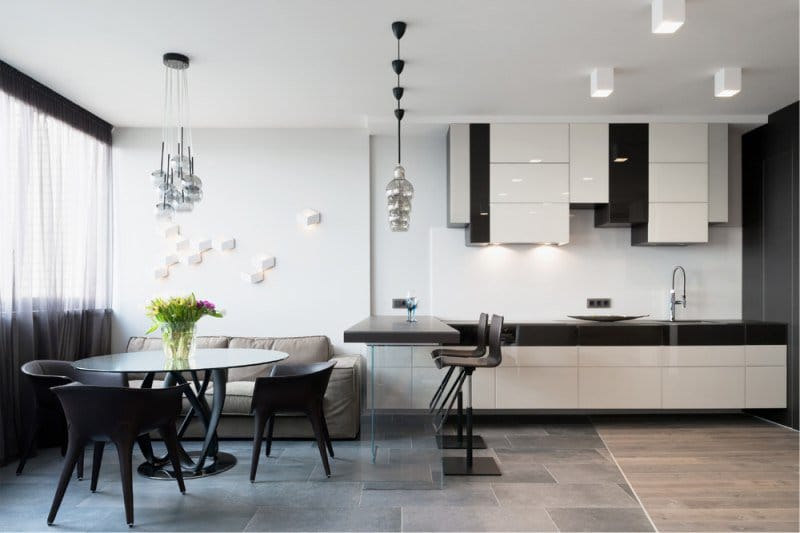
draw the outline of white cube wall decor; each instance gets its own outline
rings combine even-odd
[[[309,226],[319,224],[321,223],[321,215],[318,211],[308,208],[306,208],[299,213],[297,217],[300,224],[304,226]]]
[[[175,242],[175,249],[178,251],[184,251],[189,249],[191,243],[189,238],[185,237],[179,237]]]
[[[201,253],[195,252],[181,256],[180,261],[183,264],[188,266],[189,265],[197,264],[201,263],[203,258]]]
[[[253,283],[253,284],[262,282],[264,279],[264,272],[260,270],[248,273],[243,271],[241,274],[242,280],[248,283]]]
[[[179,261],[179,256],[176,254],[166,254],[163,259],[164,259],[164,266],[168,267],[177,264]]]
[[[180,236],[180,226],[177,224],[172,224],[172,223],[160,227],[160,231],[162,235],[166,238],[172,238]]]
[[[165,266],[161,266],[154,269],[154,277],[157,279],[164,278],[168,277],[169,273],[169,269]]]
[[[253,261],[253,266],[258,270],[263,271],[274,268],[276,263],[276,260],[274,256],[260,256]]]
[[[225,238],[223,239],[218,239],[214,240],[213,244],[213,248],[219,251],[225,251],[234,249],[236,246],[236,242],[235,238]]]
[[[194,243],[192,247],[199,252],[204,252],[212,249],[212,243],[213,245],[212,239],[208,238],[203,238],[192,242]]]

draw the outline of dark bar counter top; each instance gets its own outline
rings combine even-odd
[[[610,322],[598,322],[574,320],[564,320],[508,323],[504,325],[502,337],[504,344],[520,346],[631,346],[732,345],[787,345],[787,325],[782,323],[744,320],[686,320],[673,322],[648,319],[638,319],[630,321]],[[475,345],[477,321],[442,320],[461,333],[460,345]]]

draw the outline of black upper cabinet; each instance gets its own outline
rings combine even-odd
[[[466,245],[482,245],[489,244],[490,236],[490,206],[489,202],[490,192],[490,124],[470,124],[470,173],[469,180],[470,202],[469,224],[466,231]]]
[[[648,219],[648,124],[609,124],[609,203],[595,207],[595,227],[623,227],[646,223]]]

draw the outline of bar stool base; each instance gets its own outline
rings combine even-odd
[[[459,439],[458,435],[436,435],[437,448],[442,449],[467,449],[467,440],[465,436],[463,436]],[[473,435],[472,440],[472,445],[473,449],[487,449],[487,445],[481,435]]]
[[[493,457],[474,457],[472,466],[468,468],[467,462],[465,457],[444,457],[442,461],[443,475],[460,476],[502,476],[499,466]]]

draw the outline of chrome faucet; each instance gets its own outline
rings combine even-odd
[[[675,321],[675,309],[676,305],[681,304],[686,308],[687,299],[686,294],[686,273],[684,268],[679,265],[674,268],[672,274],[672,284],[670,292],[670,298],[669,321]],[[675,281],[676,274],[679,270],[682,274],[683,286],[681,301],[676,299]]]

